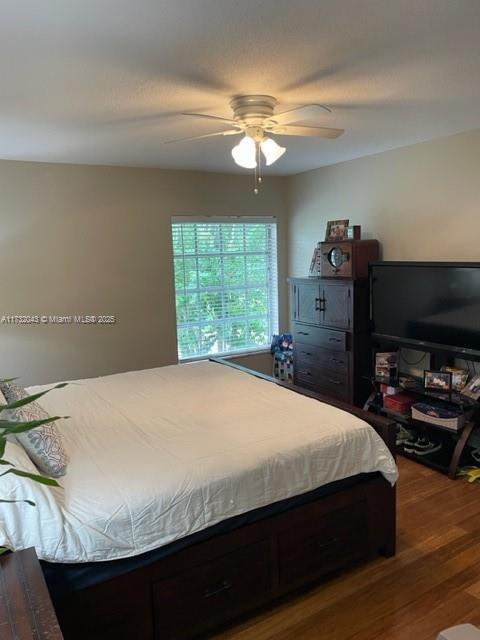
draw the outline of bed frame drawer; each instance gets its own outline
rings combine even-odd
[[[314,518],[302,532],[302,537],[299,541],[298,530],[293,528],[283,533],[279,538],[279,556],[280,560],[279,577],[281,586],[294,586],[305,581],[305,576],[309,575],[312,580],[329,573],[369,554],[368,539],[368,528],[365,502],[360,502],[342,508],[329,514],[329,518]]]
[[[228,554],[199,565],[178,575],[158,581],[152,587],[153,604],[155,613],[155,640],[180,640],[204,632],[235,616],[267,600],[272,589],[271,547],[269,541],[262,541],[236,550]]]
[[[295,343],[300,343],[313,345],[330,349],[337,351],[347,351],[347,333],[343,331],[331,330],[313,326],[305,325],[293,322],[293,330]]]

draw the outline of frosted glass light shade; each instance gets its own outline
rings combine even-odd
[[[256,145],[254,140],[250,136],[245,136],[240,142],[240,143],[233,148],[231,153],[236,164],[245,168],[252,169],[257,166],[256,157]]]
[[[286,148],[282,147],[276,143],[273,139],[266,137],[261,141],[260,146],[261,150],[265,158],[267,166],[271,165],[279,159],[285,152]]]

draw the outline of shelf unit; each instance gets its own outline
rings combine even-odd
[[[470,413],[462,428],[455,430],[414,419],[408,415],[393,411],[376,402],[379,393],[374,390],[365,404],[364,409],[393,419],[404,426],[428,432],[432,431],[450,435],[452,442],[451,448],[443,446],[440,451],[422,456],[405,451],[402,445],[397,446],[397,452],[406,457],[448,475],[450,479],[455,479],[462,457],[466,451],[469,440],[478,423],[478,406],[468,405]],[[421,393],[417,390],[405,389],[406,392],[418,395],[419,399],[431,398],[433,394]],[[458,399],[452,403],[464,405],[462,401]],[[457,440],[453,442],[455,435]],[[444,438],[445,444],[448,439]]]

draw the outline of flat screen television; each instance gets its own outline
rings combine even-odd
[[[446,349],[469,355],[480,356],[480,263],[385,262],[370,265],[371,309],[372,332],[374,336],[414,346]]]

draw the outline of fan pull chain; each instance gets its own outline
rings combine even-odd
[[[254,171],[254,187],[253,191],[256,196],[259,192],[259,186],[262,182],[261,167],[261,161],[260,146],[257,142],[256,148],[257,156],[257,165]]]

